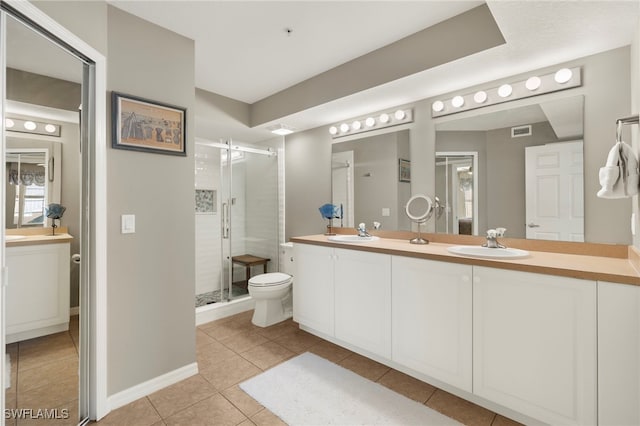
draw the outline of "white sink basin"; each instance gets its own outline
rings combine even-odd
[[[361,237],[357,235],[334,235],[328,237],[329,242],[330,241],[346,243],[356,243],[369,242],[379,240],[379,237],[375,236]]]
[[[5,241],[15,241],[19,240],[24,239],[27,237],[24,235],[5,235]]]
[[[447,248],[449,252],[463,256],[480,258],[497,259],[512,259],[523,258],[529,256],[529,252],[525,250],[510,248],[490,248],[479,246],[454,246]]]

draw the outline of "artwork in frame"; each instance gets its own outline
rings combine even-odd
[[[402,182],[411,182],[411,165],[410,160],[403,159],[399,159],[399,181]]]
[[[113,148],[173,155],[186,156],[185,126],[186,122],[186,108],[179,107],[112,91],[112,144]]]

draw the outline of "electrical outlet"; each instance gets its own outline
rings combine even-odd
[[[135,233],[135,215],[131,214],[121,215],[121,233],[124,234],[131,233]]]

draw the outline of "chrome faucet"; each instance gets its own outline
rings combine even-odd
[[[492,229],[487,230],[486,243],[481,246],[491,248],[505,248],[507,247],[501,244],[497,241],[497,237],[503,237],[506,230],[505,228],[498,228]]]
[[[358,236],[361,237],[370,237],[370,234],[367,232],[365,223],[360,223],[356,229],[358,232]]]

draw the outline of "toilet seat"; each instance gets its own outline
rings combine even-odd
[[[274,272],[272,273],[268,273],[257,275],[249,279],[248,283],[250,286],[261,287],[268,287],[291,283],[292,277],[289,275],[284,273],[278,272]]]

